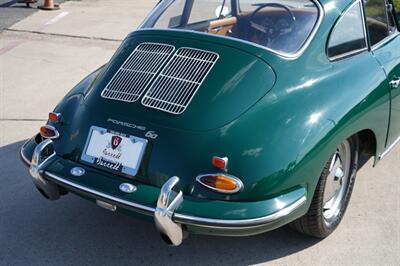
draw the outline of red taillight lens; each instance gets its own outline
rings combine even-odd
[[[205,174],[207,175],[202,175],[197,177],[197,181],[204,186],[208,188],[221,193],[230,194],[236,193],[242,190],[243,186],[243,183],[237,178],[233,176],[225,174]]]
[[[50,112],[48,116],[49,121],[56,123],[60,122],[61,118],[61,114],[60,113]]]
[[[46,126],[42,126],[40,129],[40,134],[43,138],[50,139],[55,139],[59,137],[59,133],[58,132],[54,127],[47,125]]]
[[[221,157],[214,156],[212,159],[212,163],[214,167],[219,168],[217,169],[225,170],[227,169],[228,159],[229,158],[225,157],[221,158]]]

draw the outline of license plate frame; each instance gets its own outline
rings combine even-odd
[[[96,126],[91,126],[81,157],[82,161],[92,164],[97,167],[111,171],[126,174],[132,176],[136,176],[141,165],[144,154],[147,146],[148,140],[146,139],[131,135]],[[119,141],[117,145],[113,145],[114,137]],[[132,160],[127,160],[126,156],[132,156]],[[129,145],[133,145],[131,149],[135,150],[129,150]],[[109,139],[109,144],[107,140],[107,139]],[[127,163],[128,161],[132,163]]]

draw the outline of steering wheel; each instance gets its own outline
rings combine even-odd
[[[248,31],[248,40],[251,40],[253,36],[258,40],[257,43],[266,46],[274,39],[279,36],[285,33],[295,30],[296,18],[291,10],[286,6],[282,4],[276,3],[267,3],[261,5],[255,10],[253,12],[250,17],[249,21],[250,27],[253,31]],[[276,7],[281,8],[286,11],[287,15],[290,19],[288,27],[282,29],[278,23],[274,23],[274,21],[267,17],[263,17],[261,22],[256,22],[256,16],[260,11],[267,7]]]

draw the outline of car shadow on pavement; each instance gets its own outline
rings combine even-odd
[[[270,232],[256,236],[236,238],[192,235],[179,247],[173,248],[164,244],[155,229],[153,224],[144,221],[133,219],[122,214],[114,213],[98,208],[92,203],[84,200],[70,193],[59,200],[52,202],[45,199],[36,191],[25,166],[19,159],[19,149],[24,141],[20,141],[0,148],[0,253],[4,263],[9,265],[30,264],[40,265],[69,264],[123,265],[132,264],[149,264],[206,265],[210,264],[237,265],[261,263],[284,257],[303,250],[319,242],[319,240],[304,236],[286,227]]]

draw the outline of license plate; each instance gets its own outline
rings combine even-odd
[[[90,130],[89,134],[81,160],[88,162],[107,169],[124,173],[130,175],[135,176],[137,173],[148,141],[145,139],[116,132],[95,126],[92,126]]]

